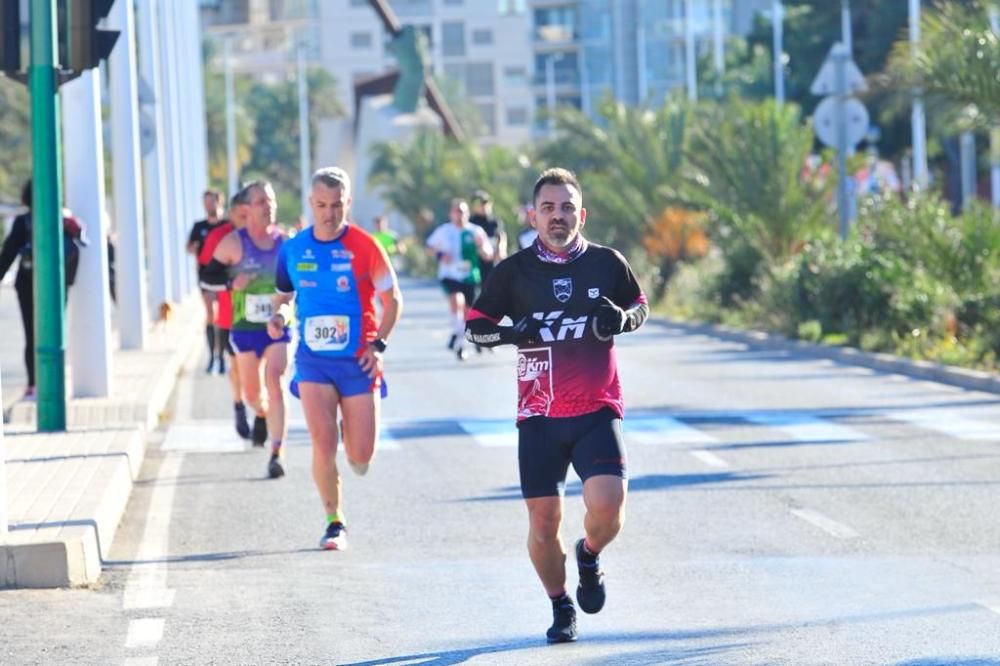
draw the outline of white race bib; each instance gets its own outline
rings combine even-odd
[[[349,316],[331,315],[329,316],[318,316],[308,317],[304,323],[304,338],[309,349],[319,352],[324,351],[338,351],[346,348],[350,339],[350,320]]]
[[[271,295],[265,294],[245,294],[245,317],[248,322],[255,323],[267,323],[272,315],[272,306]]]

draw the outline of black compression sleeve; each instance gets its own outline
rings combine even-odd
[[[647,303],[639,303],[626,311],[626,322],[624,328],[624,332],[631,332],[639,328],[645,321],[648,317],[649,313],[649,309]]]
[[[513,328],[508,326],[501,326],[485,318],[478,318],[466,322],[466,332],[465,336],[468,341],[483,347],[493,347],[505,344],[513,344]]]

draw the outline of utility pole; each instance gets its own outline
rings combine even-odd
[[[995,125],[991,128],[990,135],[991,188],[991,194],[993,207],[1000,208],[1000,125]],[[995,2],[989,8],[989,19],[992,32],[1000,39],[1000,7]]]
[[[312,216],[309,201],[311,186],[311,175],[312,171],[311,162],[308,87],[304,45],[300,44],[297,49],[298,107],[300,132],[299,137],[300,161],[301,214],[310,224]]]
[[[225,113],[227,157],[228,194],[230,198],[236,194],[239,187],[235,123],[234,86],[232,66],[232,37],[227,35],[224,39],[223,50],[225,89]]]
[[[722,79],[725,71],[724,30],[722,18],[722,0],[714,0],[713,9],[714,64],[716,79],[715,91],[718,98],[721,98],[724,92]]]
[[[915,88],[913,95],[911,118],[913,174],[916,189],[925,190],[929,183],[928,173],[926,139],[926,129],[922,91]],[[911,58],[915,60],[918,55],[920,36],[920,25],[921,9],[920,0],[909,0],[909,33],[911,49]]]
[[[30,48],[29,87],[31,95],[33,151],[33,194],[32,209],[34,278],[34,324],[36,335],[37,427],[40,432],[64,431],[66,427],[65,366],[65,324],[64,320],[65,276],[60,187],[61,163],[57,82],[57,36],[55,0],[30,0]]]
[[[785,101],[785,95],[783,40],[783,24],[784,12],[781,0],[774,0],[772,6],[772,14],[773,58],[773,71],[776,103],[781,106]]]
[[[696,102],[698,98],[695,41],[694,28],[693,7],[695,0],[685,0],[684,4],[685,12],[685,54],[686,76],[687,94],[689,101]]]

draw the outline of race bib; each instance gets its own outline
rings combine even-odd
[[[248,322],[255,323],[267,323],[272,315],[272,307],[271,296],[266,294],[245,294],[245,317]]]
[[[324,351],[338,351],[346,348],[350,339],[350,318],[346,316],[334,315],[332,316],[314,316],[306,319],[304,325],[304,338],[309,349],[319,352]]]

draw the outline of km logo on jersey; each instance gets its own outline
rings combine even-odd
[[[587,319],[587,315],[577,318],[562,318],[563,311],[554,311],[548,313],[538,312],[532,313],[533,318],[541,321],[545,326],[539,330],[539,335],[542,341],[549,342],[566,340],[570,335],[572,339],[581,339],[585,331]]]

